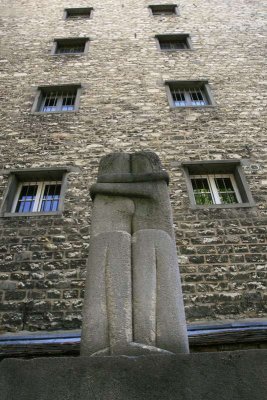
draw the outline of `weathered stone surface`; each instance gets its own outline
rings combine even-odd
[[[0,363],[0,378],[1,400],[64,400],[68,399],[83,400],[196,400],[262,400],[266,398],[267,350],[252,350],[251,351],[212,353],[197,353],[188,355],[164,356],[119,357],[80,357],[42,358],[29,360],[7,359]]]
[[[161,352],[188,353],[188,342],[182,294],[172,221],[172,214],[167,187],[168,175],[162,168],[158,156],[151,152],[141,152],[133,154],[115,153],[101,159],[97,183],[90,189],[94,199],[92,215],[91,237],[87,270],[87,276],[84,302],[81,355],[104,355],[113,354],[134,355]]]

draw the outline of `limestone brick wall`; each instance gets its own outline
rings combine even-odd
[[[95,181],[99,159],[105,154],[116,151],[131,152],[141,150],[152,150],[158,154],[171,177],[170,192],[172,202],[187,318],[188,322],[266,317],[266,282],[267,160],[264,106],[264,23],[263,2],[252,0],[179,0],[179,16],[150,16],[148,4],[164,4],[164,0],[80,0],[36,1],[2,0],[1,55],[1,67],[0,198],[3,198],[7,185],[7,170],[16,169],[61,166],[76,166],[75,172],[68,174],[68,183],[63,216],[0,217],[0,329],[4,331],[77,328],[81,326],[81,313],[85,273],[85,266],[89,243],[91,202],[88,189]],[[249,208],[191,210],[185,180],[180,162],[194,160],[217,160],[242,158],[246,177],[257,206]],[[75,113],[32,114],[31,109],[38,86],[81,82],[82,92],[79,111]],[[163,81],[204,79],[209,81],[216,105],[211,108],[170,109]],[[77,37],[90,37],[89,53],[85,55],[51,56],[53,38]],[[193,45],[193,51],[161,52],[157,49],[154,35],[165,33],[190,33]],[[94,8],[93,19],[63,20],[63,8],[89,6]]]

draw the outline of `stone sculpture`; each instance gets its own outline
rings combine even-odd
[[[97,183],[92,186],[91,193],[94,202],[92,215],[91,234],[85,293],[81,347],[81,355],[89,356],[98,355],[122,355],[188,353],[188,342],[179,272],[178,268],[170,202],[168,192],[168,175],[162,168],[158,156],[151,152],[140,152],[135,154],[114,153],[102,158],[100,163]]]

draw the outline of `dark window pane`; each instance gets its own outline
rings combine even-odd
[[[198,205],[206,205],[213,204],[214,202],[209,188],[208,181],[206,178],[202,178],[196,179],[192,178],[191,180],[194,194],[196,203]]]
[[[222,203],[227,204],[238,203],[236,196],[237,195],[233,192],[234,193],[219,193],[220,198]]]
[[[171,50],[182,49],[187,48],[187,47],[186,43],[177,41],[160,41],[160,45],[161,49],[166,50]]]
[[[45,188],[42,200],[41,207],[40,211],[46,212],[57,211],[58,209],[60,197],[61,185],[59,184],[53,184],[49,185],[46,185]]]
[[[172,91],[172,95],[175,107],[176,106],[180,107],[182,106],[186,106],[185,96],[183,91],[181,91],[178,89],[173,89]]]
[[[193,106],[201,106],[205,105],[205,102],[201,91],[197,90],[191,90],[189,94],[190,94],[190,96],[192,103]]]
[[[226,178],[215,178],[215,183],[218,190],[218,193],[220,197],[222,203],[227,204],[238,203],[238,201],[230,178],[224,177]]]
[[[24,185],[26,186],[22,186],[22,188],[19,197],[16,207],[15,212],[31,212],[33,208],[35,200],[38,187],[38,185]]]
[[[55,111],[58,99],[55,95],[54,93],[48,93],[45,97],[43,109],[42,111],[44,112],[48,112]]]
[[[76,95],[74,94],[67,94],[63,96],[62,107],[62,111],[70,111],[74,110],[75,99]]]
[[[217,187],[219,191],[229,191],[233,192],[234,190],[233,186],[232,185],[231,179],[226,177],[227,178],[215,178],[216,187]]]
[[[83,43],[81,44],[63,44],[59,44],[57,47],[57,49],[56,53],[60,54],[69,53],[83,53],[84,51],[84,45]]]
[[[195,193],[195,200],[197,205],[209,205],[214,204],[213,201],[212,197],[210,193],[200,193],[202,194]]]

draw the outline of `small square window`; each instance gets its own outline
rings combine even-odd
[[[67,19],[87,19],[92,18],[93,7],[84,7],[82,8],[66,8],[64,11],[64,18]]]
[[[171,107],[175,108],[186,107],[204,107],[214,105],[214,103],[209,86],[207,81],[169,81],[165,82],[167,86],[167,90],[169,102]]]
[[[89,39],[87,38],[67,38],[65,39],[54,39],[54,44],[52,50],[52,54],[55,55],[66,55],[79,54],[83,54],[87,52],[88,50]]]
[[[61,86],[49,86],[39,87],[37,95],[35,101],[33,105],[32,112],[50,113],[59,112],[70,112],[78,110],[79,102],[81,87],[80,85],[65,85]]]
[[[164,16],[178,15],[178,8],[176,4],[160,4],[158,5],[149,5],[149,9],[150,9],[152,15],[157,16],[157,15]]]
[[[186,176],[189,195],[192,206],[197,207],[203,206],[206,207],[236,207],[253,206],[254,202],[249,189],[241,166],[239,161],[224,160],[226,161],[215,161],[182,163]]]
[[[67,169],[57,169],[53,170],[48,168],[39,170],[32,169],[13,171],[10,172],[8,188],[4,200],[1,212],[4,216],[23,215],[29,215],[37,213],[52,213],[57,214],[63,210],[63,200],[66,184],[66,175]]]
[[[192,49],[191,39],[190,38],[189,34],[173,34],[171,35],[156,35],[156,39],[157,39],[160,50],[166,51],[187,50]]]

